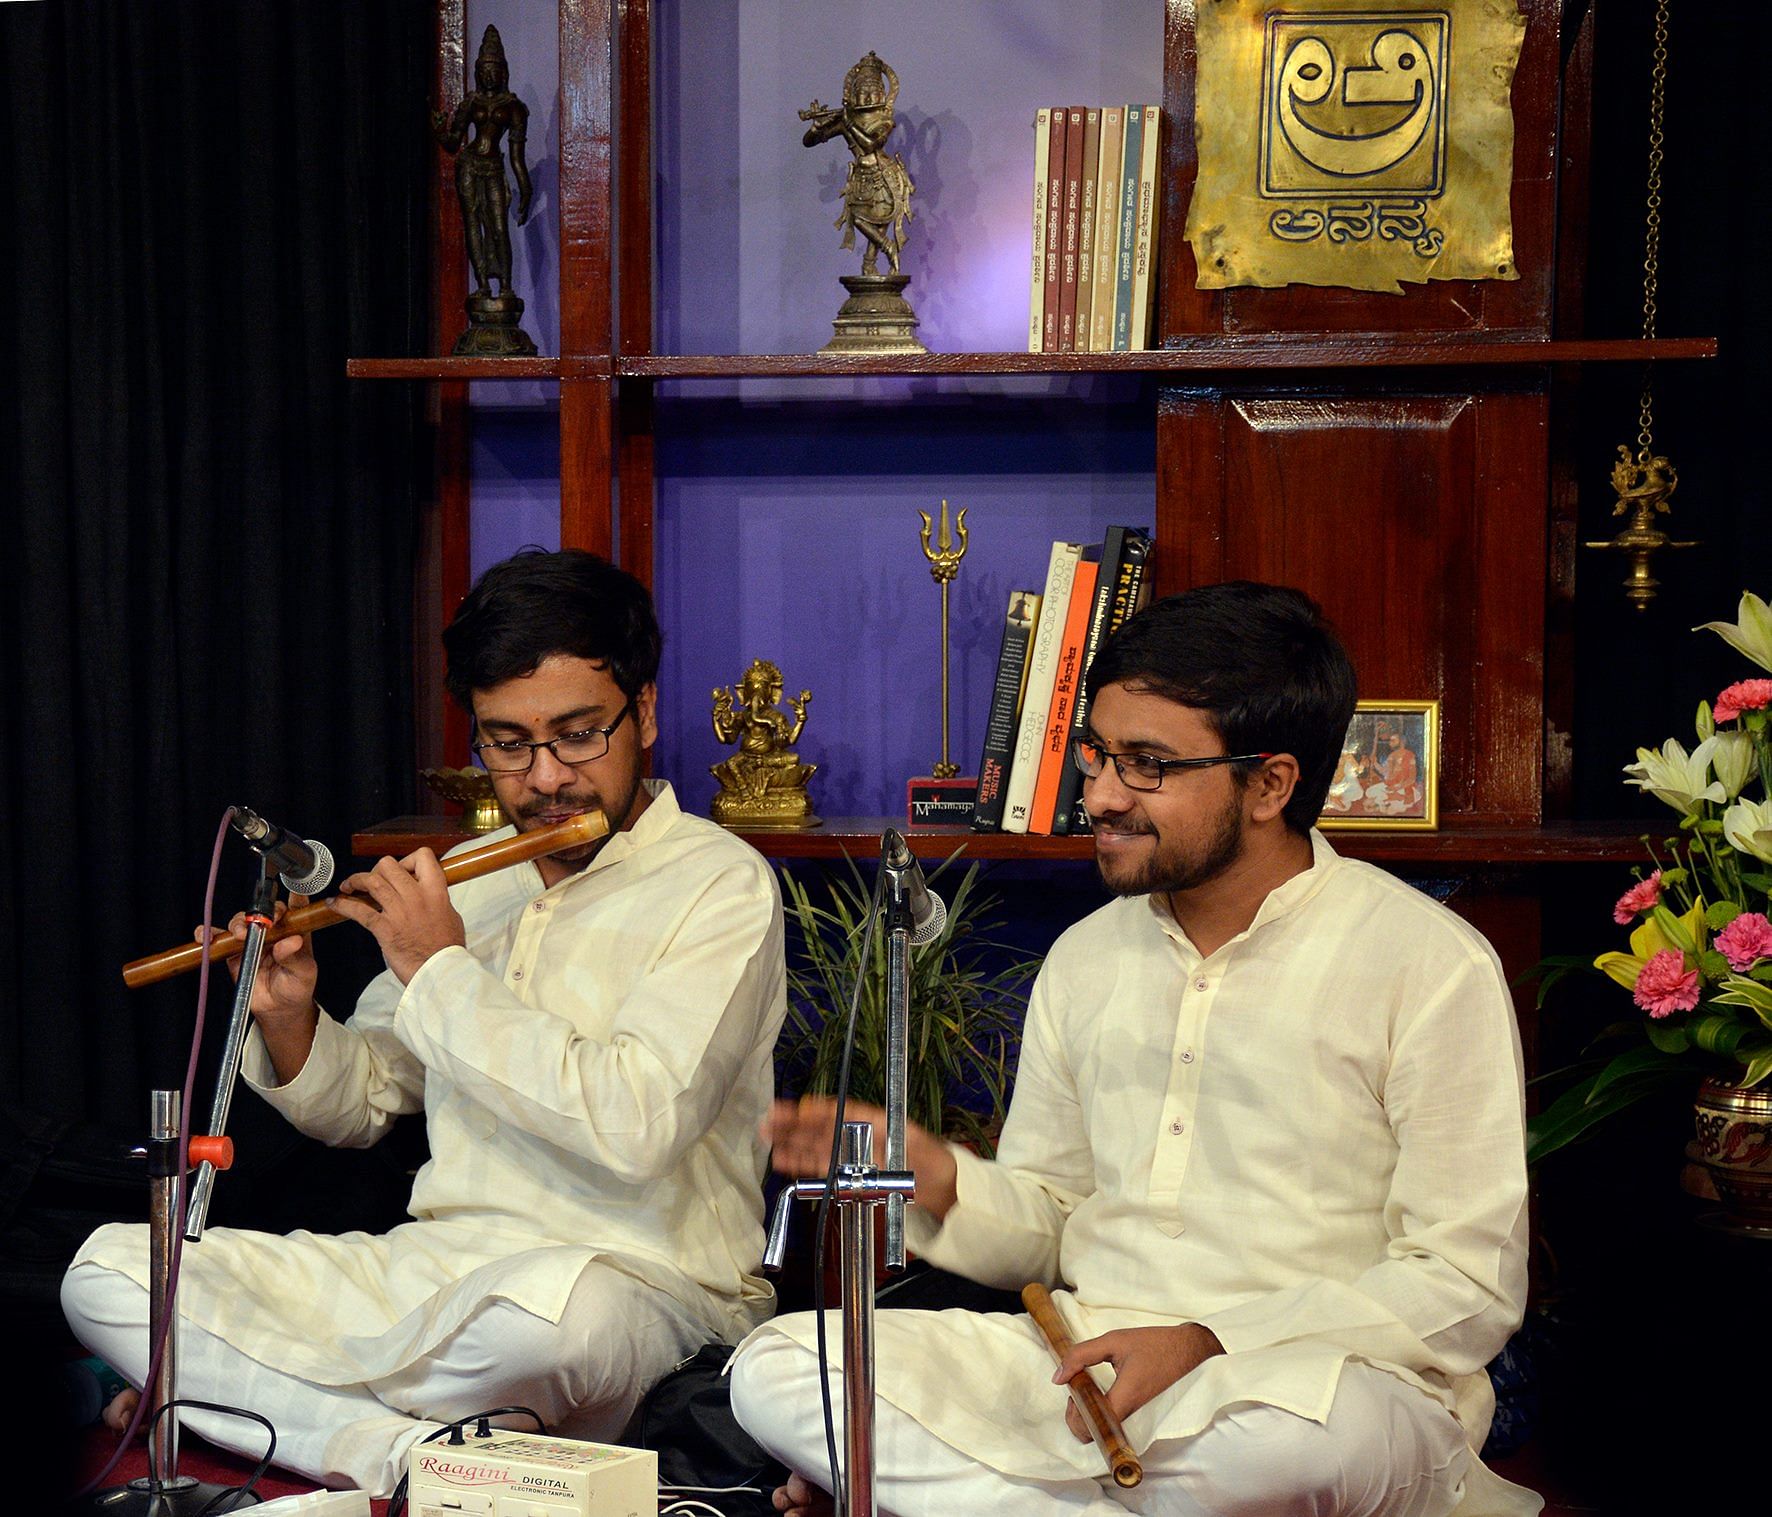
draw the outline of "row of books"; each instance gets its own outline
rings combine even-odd
[[[1087,725],[1086,673],[1101,643],[1149,599],[1152,538],[1148,529],[1113,526],[1099,545],[1060,541],[1052,543],[1044,589],[1011,591],[991,700],[971,825],[973,830],[1058,835],[1090,830],[1081,802],[1082,778],[1071,752],[1072,739],[1083,736]]]
[[[1041,108],[1036,117],[1032,248],[1028,348],[1030,352],[1103,352],[1147,349],[1151,342],[1161,109],[1155,105]]]

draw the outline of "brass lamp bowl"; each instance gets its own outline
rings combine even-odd
[[[464,823],[472,833],[488,832],[506,825],[507,819],[494,793],[489,775],[482,769],[471,767],[463,768],[433,767],[420,770],[421,776],[432,791],[447,800],[464,807]]]

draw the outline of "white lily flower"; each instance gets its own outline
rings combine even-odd
[[[1739,603],[1737,623],[1711,621],[1691,630],[1713,630],[1733,647],[1764,669],[1772,672],[1772,609],[1766,601],[1745,590]]]
[[[1708,778],[1717,740],[1713,737],[1701,743],[1689,755],[1676,739],[1669,738],[1660,750],[1638,748],[1636,764],[1624,766],[1627,782],[1647,791],[1682,815],[1696,813],[1701,802],[1724,803],[1728,798],[1721,783]]]
[[[1772,863],[1772,800],[1757,802],[1739,801],[1723,813],[1722,822],[1725,839],[1735,848],[1764,862]]]
[[[1717,734],[1713,740],[1717,745],[1712,754],[1711,763],[1718,782],[1722,785],[1728,799],[1734,801],[1758,770],[1752,736],[1746,731],[1727,731]]]

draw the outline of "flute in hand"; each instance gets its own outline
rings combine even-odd
[[[1071,1397],[1091,1435],[1104,1456],[1116,1485],[1129,1489],[1138,1485],[1143,1477],[1142,1464],[1130,1446],[1121,1423],[1086,1367],[1067,1382]],[[1074,1345],[1045,1286],[1036,1282],[1023,1287],[1020,1298],[1046,1340],[1056,1363],[1061,1363]]]
[[[598,840],[610,831],[602,811],[588,811],[556,824],[531,831],[440,861],[445,881],[451,885]],[[126,985],[133,990],[199,967],[205,957],[202,943],[192,942],[127,963],[121,971]],[[266,935],[266,945],[288,936],[314,931],[347,920],[320,901],[289,911]],[[211,939],[208,956],[212,963],[238,956],[245,944],[225,931],[218,931]]]

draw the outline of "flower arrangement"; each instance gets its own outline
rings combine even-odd
[[[1618,898],[1612,915],[1619,926],[1632,926],[1628,950],[1603,953],[1591,964],[1629,992],[1640,1016],[1608,1031],[1625,1034],[1632,1045],[1583,1073],[1583,1077],[1530,1123],[1529,1158],[1535,1161],[1671,1079],[1710,1074],[1748,1088],[1772,1078],[1772,677],[1736,681],[1698,708],[1694,749],[1670,737],[1659,750],[1643,748],[1625,769],[1627,782],[1656,797],[1679,815],[1679,834],[1656,847],[1645,838],[1652,868]],[[1751,592],[1742,594],[1737,621],[1702,624],[1760,667],[1772,673],[1772,607]],[[1539,1003],[1562,973],[1587,964],[1586,959],[1546,959]]]

